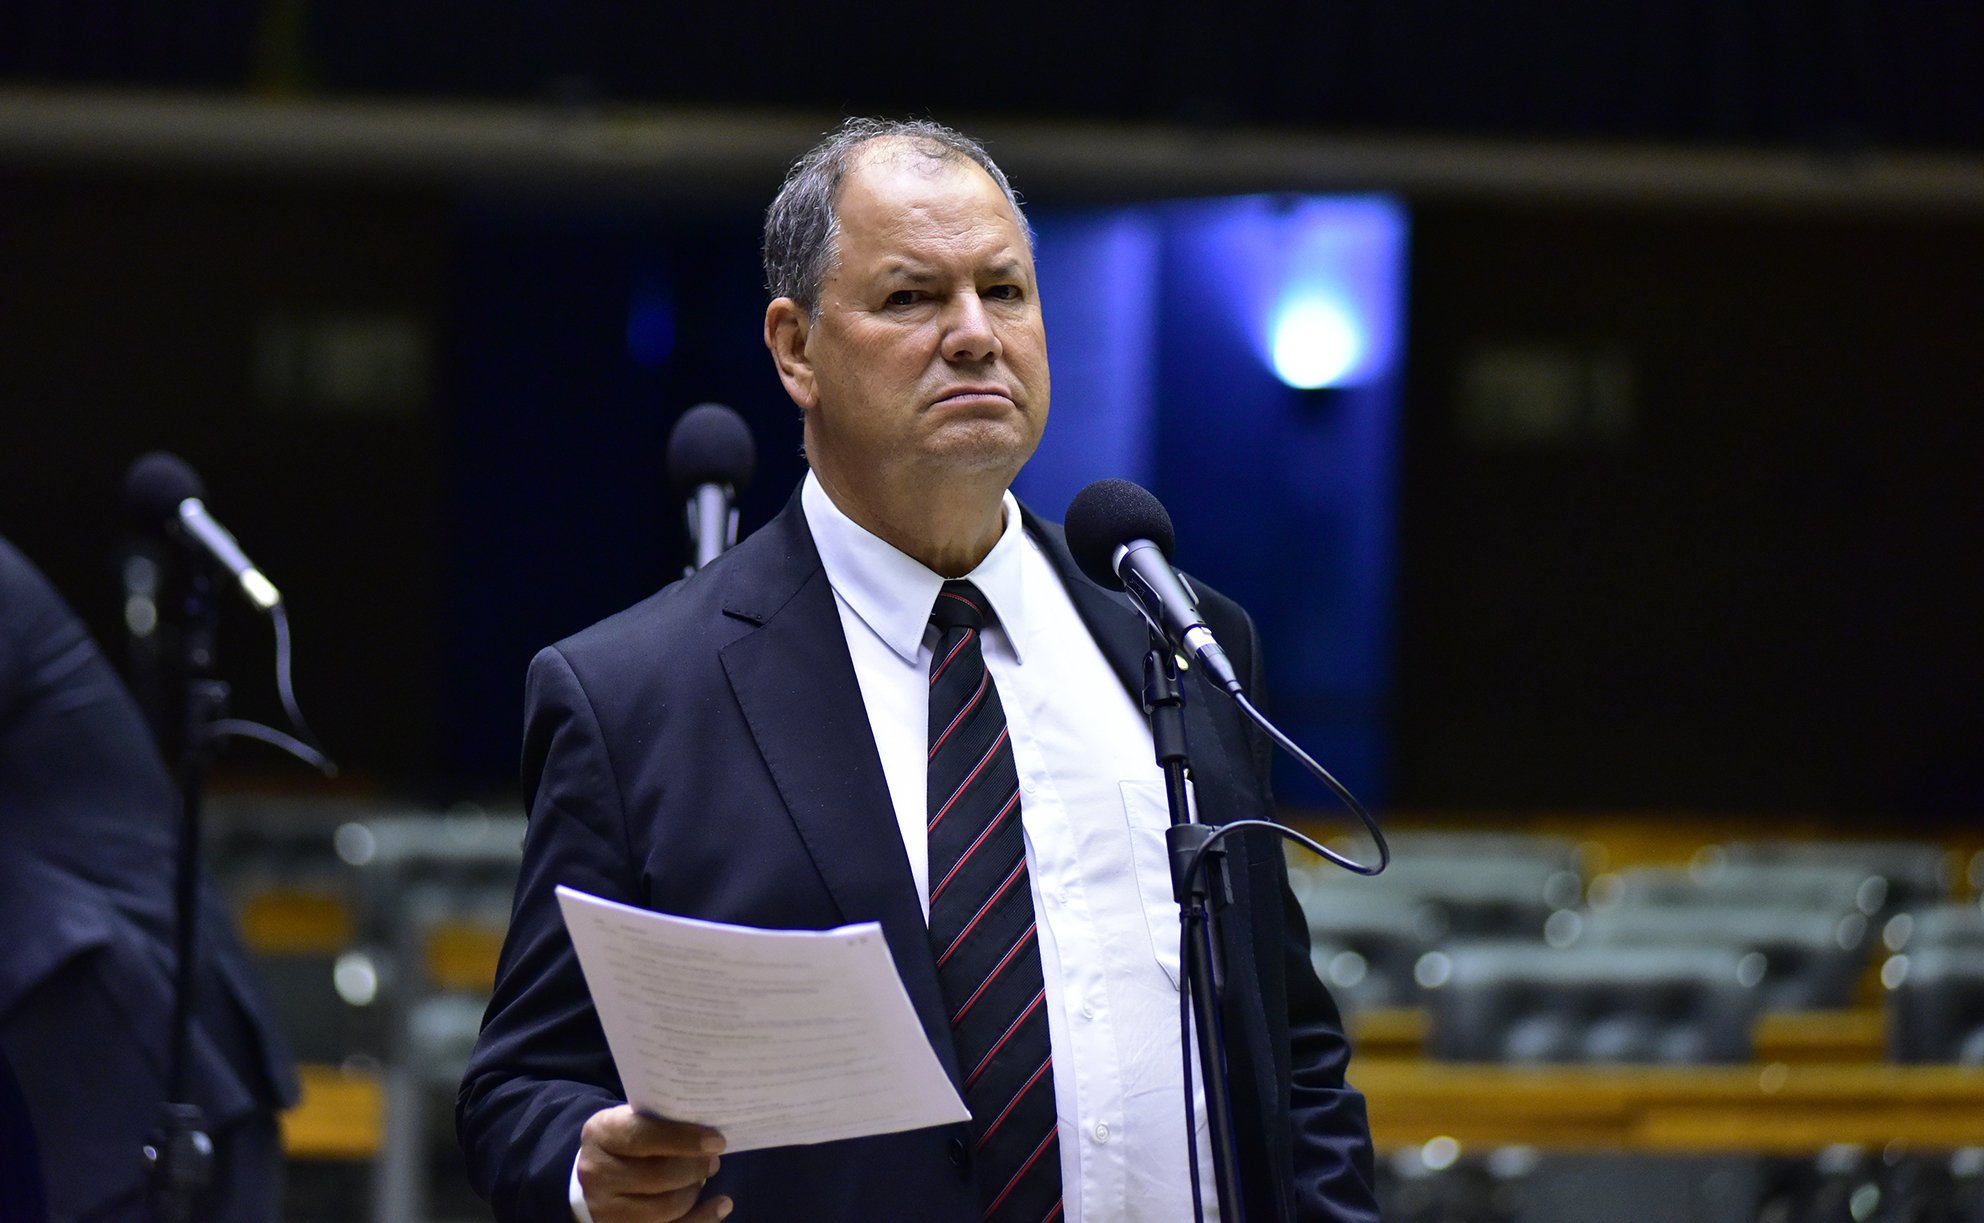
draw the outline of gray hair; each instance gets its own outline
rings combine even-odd
[[[943,161],[968,161],[984,170],[1002,192],[1031,247],[1033,236],[1018,198],[1004,174],[978,141],[931,120],[894,121],[851,117],[794,163],[767,212],[762,249],[766,288],[770,298],[789,297],[817,318],[821,288],[837,253],[839,230],[838,199],[841,185],[861,147],[880,140],[902,141],[920,156]]]

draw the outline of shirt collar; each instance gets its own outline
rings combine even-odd
[[[932,608],[945,579],[855,522],[836,505],[810,470],[801,489],[802,508],[831,586],[867,626],[897,654],[913,664],[918,658]],[[1017,659],[1024,661],[1026,628],[1022,572],[1023,527],[1017,502],[1009,491],[1003,495],[1004,527],[990,552],[966,578],[985,595]]]

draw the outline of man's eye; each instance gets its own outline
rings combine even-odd
[[[889,294],[886,300],[887,305],[894,307],[910,306],[920,300],[920,294],[914,290],[898,290]]]
[[[1008,284],[990,286],[985,292],[985,296],[998,300],[1018,300],[1022,294],[1022,290],[1018,285]]]

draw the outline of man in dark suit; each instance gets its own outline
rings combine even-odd
[[[803,421],[810,475],[781,515],[696,575],[540,654],[531,667],[523,770],[531,818],[512,926],[457,1116],[473,1179],[504,1220],[692,1220],[1083,1220],[1088,1223],[1190,1218],[1184,1148],[1207,1140],[1185,1132],[1176,1008],[1178,932],[1162,848],[1163,797],[1136,699],[1148,632],[1129,604],[1078,575],[1058,528],[1021,509],[1006,490],[1045,426],[1049,376],[1028,229],[1004,177],[974,142],[935,125],[852,122],[797,163],[768,215],[766,344]],[[932,1046],[974,1113],[969,1124],[725,1156],[713,1131],[634,1113],[625,1100],[552,893],[558,883],[666,912],[763,927],[816,928],[878,920]],[[1232,902],[1221,918],[1229,996],[1224,1010],[1245,1198],[1255,1220],[1376,1220],[1363,1098],[1345,1083],[1348,1048],[1334,1007],[1309,965],[1306,926],[1286,887],[1278,843],[1231,837]],[[1196,674],[1188,678],[1187,726],[1200,817],[1216,824],[1270,814],[1267,744]],[[1244,611],[1209,591],[1202,608],[1250,684],[1260,678],[1259,645]]]
[[[72,611],[25,557],[0,538],[0,1054],[17,1079],[40,1156],[48,1215],[56,1221],[148,1219],[142,1147],[165,1098],[173,992],[174,884],[177,796],[138,707]],[[275,1114],[297,1098],[293,1069],[217,890],[203,879],[198,991],[191,1042],[188,1085],[215,1145],[214,1181],[193,1214],[199,1219],[267,1223],[278,1212],[282,1161]]]

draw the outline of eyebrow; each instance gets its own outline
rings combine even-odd
[[[884,277],[903,280],[913,284],[928,284],[941,279],[940,274],[926,265],[899,259],[886,264],[881,270]],[[1019,277],[1024,275],[1024,262],[1016,257],[1008,256],[995,260],[984,269],[994,277]]]

